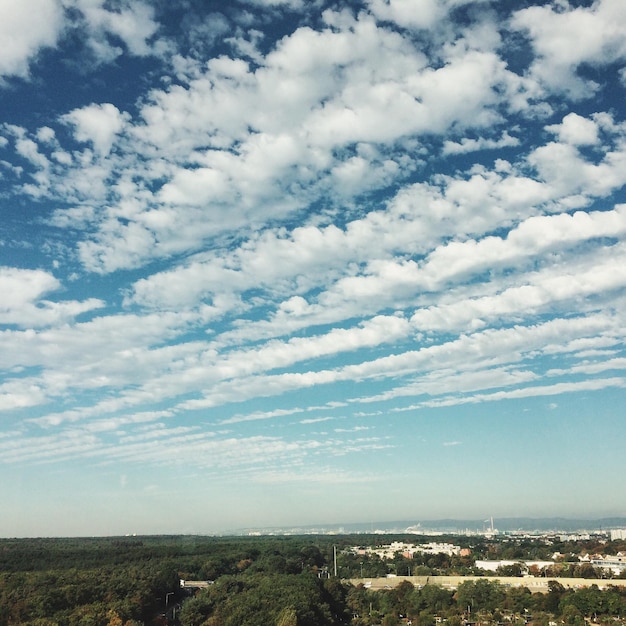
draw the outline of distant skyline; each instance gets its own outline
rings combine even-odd
[[[6,0],[0,4],[0,491],[0,536],[221,533],[243,528],[330,525],[389,519],[544,517],[595,518],[625,516],[626,402],[626,8],[622,0],[497,2],[488,0],[232,0]]]
[[[472,533],[488,535],[492,532],[504,535],[520,532],[559,533],[575,534],[583,532],[600,533],[626,528],[626,517],[618,517],[594,519],[544,518],[514,518],[494,519],[492,528],[490,519],[483,520],[473,519],[450,519],[413,521],[409,520],[386,521],[380,520],[368,522],[306,526],[294,526],[236,529],[242,534],[289,534],[301,532],[307,534],[321,533],[326,534],[396,534],[403,533],[419,535],[456,534]]]

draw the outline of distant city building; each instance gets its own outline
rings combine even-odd
[[[610,531],[610,538],[612,541],[619,540],[626,540],[626,529],[614,529]]]
[[[425,544],[416,545],[399,542],[392,542],[391,544],[375,547],[369,547],[357,546],[350,549],[357,555],[376,554],[382,559],[391,559],[398,553],[402,554],[405,558],[412,558],[415,553],[436,554],[445,554],[449,556],[455,555],[459,555],[463,552],[460,547],[449,543],[439,543],[433,542]]]
[[[424,553],[433,554],[445,554],[449,556],[458,555],[462,552],[460,546],[455,545],[447,543],[438,543],[432,542],[430,543],[416,546],[416,551]]]
[[[559,539],[561,542],[574,541],[588,541],[592,538],[590,533],[565,533],[559,535]],[[600,532],[595,534],[601,534]]]

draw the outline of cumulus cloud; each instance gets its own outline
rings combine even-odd
[[[154,18],[154,10],[150,5],[144,2],[135,0],[125,0],[117,5],[117,9],[111,9],[104,0],[71,0],[69,5],[80,17],[75,26],[86,31],[86,42],[98,62],[111,62],[124,51],[119,47],[118,41],[122,43],[131,55],[143,56],[154,53],[154,49],[150,42],[159,27]]]
[[[42,299],[45,295],[60,289],[62,284],[52,275],[40,270],[28,270],[9,267],[0,267],[0,293],[4,293],[0,308],[0,323],[7,325],[14,325],[22,327],[56,325],[73,319],[80,314],[97,309],[103,306],[103,301],[93,298],[82,301],[64,301],[56,302]]]
[[[107,153],[114,141],[160,159],[148,171],[132,152],[124,152],[100,176],[119,177],[114,167],[135,170],[133,185],[121,179],[107,199],[109,207],[97,232],[79,245],[84,266],[107,273],[125,267],[139,267],[156,254],[165,257],[193,248],[200,249],[205,241],[219,233],[244,227],[253,228],[270,219],[283,219],[303,209],[311,200],[329,192],[334,204],[358,194],[370,194],[393,185],[412,174],[421,164],[409,150],[390,156],[390,148],[407,136],[456,129],[479,129],[498,121],[498,91],[508,79],[505,64],[490,50],[466,49],[463,54],[454,51],[440,68],[427,67],[424,54],[396,33],[375,23],[371,16],[361,15],[338,28],[318,31],[303,27],[278,42],[255,72],[246,61],[224,57],[213,58],[188,84],[153,90],[142,106],[137,124],[111,104],[89,106],[72,112],[63,118],[74,125],[77,139],[91,142],[100,155]],[[475,147],[514,145],[517,141],[505,133],[494,144],[479,142]],[[122,215],[132,223],[116,224],[117,216]],[[132,205],[138,209],[131,214],[120,207]],[[466,142],[456,152],[475,149]],[[454,151],[453,141],[447,143],[448,150]],[[76,174],[76,185],[84,179]]]
[[[456,154],[467,153],[486,149],[491,150],[500,148],[511,147],[519,145],[519,140],[505,132],[500,139],[490,139],[482,137],[478,139],[465,138],[458,142],[447,140],[444,142],[443,151],[444,154]]]
[[[131,54],[139,56],[162,53],[167,44],[152,41],[159,27],[155,19],[153,8],[148,3],[126,0],[115,10],[108,9],[104,0],[69,0],[65,2],[58,0],[33,0],[27,4],[14,0],[7,0],[0,8],[0,33],[5,44],[0,60],[0,77],[17,76],[23,78],[29,78],[31,65],[36,62],[39,55],[60,45],[69,34],[77,34],[82,37],[99,62],[110,62],[122,53],[119,43]]]
[[[599,140],[598,133],[598,126],[594,120],[583,117],[575,113],[569,113],[563,119],[560,125],[549,126],[546,128],[557,134],[560,140],[566,143],[574,145],[593,145],[597,144]]]
[[[0,6],[0,37],[3,42],[3,50],[0,56],[0,76],[13,76],[28,77],[30,64],[36,59],[39,52],[47,47],[55,46],[61,33],[63,24],[63,12],[61,4],[56,0],[34,0],[28,4],[17,0],[9,0]]]
[[[414,0],[370,0],[368,2],[370,9],[379,19],[392,21],[402,27],[423,29],[432,28],[446,13],[446,3],[439,0],[428,0],[424,1]]]
[[[116,136],[120,133],[130,116],[121,112],[113,105],[109,103],[99,104],[93,104],[84,108],[74,110],[64,116],[64,120],[74,127],[77,141],[84,142],[90,142],[97,153],[101,156],[105,156],[109,154]]]
[[[565,91],[577,98],[582,98],[594,92],[598,86],[592,81],[583,79],[577,71],[582,64],[603,65],[621,59],[626,55],[626,19],[620,0],[598,0],[589,7],[580,6],[573,8],[566,2],[561,11],[557,5],[530,6],[514,13],[511,23],[514,28],[527,32],[538,57],[530,68],[531,74],[549,90]]]

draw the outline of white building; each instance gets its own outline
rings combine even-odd
[[[486,571],[496,572],[499,567],[516,565],[518,564],[522,565],[523,571],[527,571],[530,567],[535,566],[540,570],[547,567],[554,565],[554,563],[550,561],[539,561],[501,560],[497,561],[481,560],[476,560],[475,566]]]
[[[382,559],[392,560],[396,553],[400,553],[407,558],[411,558],[417,552],[429,554],[445,554],[449,556],[460,554],[461,550],[460,546],[446,543],[438,543],[434,542],[418,545],[408,544],[400,542],[392,542],[391,544],[382,546],[376,548],[368,547],[353,547],[351,550],[357,554],[376,554]]]
[[[430,542],[432,543],[423,544],[416,546],[416,551],[429,554],[445,554],[449,556],[456,555],[460,554],[461,550],[460,546],[455,545],[447,543],[442,543]]]
[[[607,555],[605,556],[597,555],[591,558],[590,563],[591,561],[592,566],[599,568],[607,569],[612,571],[614,575],[620,575],[622,571],[626,570],[626,554],[619,553],[615,556]]]

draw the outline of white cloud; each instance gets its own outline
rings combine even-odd
[[[519,145],[519,139],[510,135],[505,131],[499,139],[491,139],[484,137],[477,139],[464,138],[459,142],[445,140],[443,148],[443,154],[462,154],[486,149],[491,150],[506,147],[511,147]]]
[[[577,73],[579,66],[584,63],[599,65],[611,63],[626,56],[626,18],[621,0],[596,0],[592,6],[572,8],[566,3],[561,11],[554,5],[532,6],[513,13],[512,27],[528,32],[538,57],[531,67],[531,74],[549,89],[568,92],[574,97],[581,98],[590,96],[597,87],[592,81],[582,79]]]
[[[593,145],[597,144],[599,140],[598,133],[598,126],[595,121],[581,116],[575,113],[569,113],[563,119],[561,125],[556,125],[548,126],[547,129],[557,134],[562,142],[573,145]]]
[[[307,338],[293,338],[285,342],[269,342],[261,349],[250,349],[232,352],[224,356],[216,355],[215,361],[210,357],[196,369],[195,375],[210,385],[211,392],[205,399],[185,401],[180,409],[195,409],[215,405],[215,386],[226,380],[249,377],[286,367],[295,363],[379,345],[382,343],[393,342],[405,336],[409,328],[407,320],[397,317],[380,317],[361,323],[359,328],[343,329],[334,329],[325,335]],[[177,378],[179,374],[167,375],[168,379]],[[157,384],[164,387],[165,380]],[[307,374],[302,376],[303,380],[307,378]],[[222,423],[231,423],[231,419]]]
[[[172,411],[166,410],[164,411],[142,412],[134,414],[95,420],[87,424],[83,425],[84,429],[90,432],[100,432],[117,431],[122,427],[131,425],[147,423],[151,424],[156,421],[165,418],[171,418],[174,414]]]
[[[453,242],[435,249],[426,259],[422,269],[425,276],[422,281],[429,285],[438,284],[448,280],[464,280],[468,275],[480,273],[488,268],[493,269],[500,267],[513,266],[523,262],[524,257],[531,259],[545,251],[599,237],[622,237],[626,232],[626,206],[620,205],[613,210],[589,212],[579,211],[571,215],[565,213],[559,215],[530,217],[509,232],[506,238],[489,236],[479,241],[469,240],[462,242]],[[414,278],[419,281],[419,274]]]
[[[235,415],[229,418],[219,421],[220,425],[232,424],[241,422],[262,420],[271,419],[278,417],[288,416],[300,413],[304,411],[304,409],[298,408],[293,409],[279,410],[263,412],[257,412],[245,415]]]
[[[425,185],[404,188],[385,210],[373,211],[364,217],[349,222],[343,230],[331,225],[324,227],[304,226],[287,233],[283,230],[266,231],[252,238],[237,249],[224,256],[206,254],[191,260],[187,266],[156,274],[135,284],[133,300],[144,305],[167,308],[192,305],[202,297],[214,297],[222,292],[241,292],[258,285],[271,286],[274,291],[304,291],[337,275],[337,268],[342,266],[349,276],[341,279],[329,293],[318,298],[329,312],[348,297],[369,292],[375,297],[382,297],[382,281],[397,282],[391,274],[380,277],[380,285],[366,285],[378,273],[388,269],[397,275],[406,274],[411,265],[382,261],[395,252],[418,254],[426,251],[433,241],[458,232],[458,224],[463,224],[468,234],[494,228],[503,217],[503,203],[510,203],[513,209],[548,197],[547,189],[529,179],[491,175],[473,177],[470,181],[448,181],[447,188]],[[297,296],[286,299],[277,312],[283,323],[285,313],[293,318],[311,314],[318,309],[308,306],[304,298]],[[354,263],[361,263],[370,258],[370,277],[352,277]],[[482,207],[482,215],[471,215],[474,205]]]
[[[93,104],[87,107],[74,110],[64,116],[64,120],[75,127],[75,138],[81,142],[90,142],[98,154],[103,157],[109,154],[116,136],[121,132],[125,124],[129,119],[129,115],[121,112],[113,105],[109,103]]]
[[[32,163],[35,167],[45,169],[48,167],[49,163],[46,157],[39,152],[37,145],[34,141],[26,138],[21,138],[16,141],[16,152]]]
[[[30,64],[36,59],[38,53],[47,47],[55,46],[61,33],[63,22],[63,11],[59,0],[33,0],[26,3],[19,0],[6,0],[0,4],[0,39],[3,43],[2,53],[0,57],[0,76],[13,76],[28,77]]]
[[[622,270],[621,264],[626,261],[626,257],[621,246],[617,246],[614,257],[607,261],[599,260],[596,265],[589,266],[585,264],[575,268],[549,269],[529,277],[533,282],[516,286],[511,286],[494,295],[483,295],[473,298],[463,298],[451,303],[440,304],[417,311],[411,320],[415,327],[423,331],[440,330],[461,330],[465,328],[479,328],[497,320],[515,319],[519,315],[535,315],[545,311],[564,308],[572,300],[591,297],[608,292],[621,289],[626,286],[626,270]]]
[[[0,384],[0,411],[11,411],[22,408],[35,406],[41,403],[45,400],[45,394],[43,389],[29,381],[25,381],[17,379],[12,379]]]
[[[185,387],[185,377],[181,375],[176,389],[171,383],[159,390],[147,382],[169,370],[193,369],[194,361],[208,346],[200,342],[168,346],[161,345],[165,341],[170,341],[199,319],[197,315],[192,318],[168,314],[144,317],[118,315],[107,317],[97,317],[91,321],[71,325],[67,324],[41,330],[3,331],[1,337],[6,350],[0,353],[0,365],[7,370],[25,368],[43,368],[38,376],[28,369],[23,374],[22,383],[39,387],[48,399],[62,397],[69,393],[77,393],[81,390],[120,390],[128,385],[144,387],[131,402],[126,398],[104,400],[101,406],[71,409],[61,414],[48,413],[42,423],[53,425],[118,411],[126,407],[149,401],[149,397],[176,397]],[[198,380],[189,375],[189,379]]]
[[[300,419],[300,423],[306,425],[324,422],[328,421],[332,421],[336,418],[332,417],[320,417],[318,418],[309,418],[301,420]]]
[[[623,167],[626,163],[626,144],[619,145],[617,149],[608,151],[601,162],[596,164],[587,160],[576,147],[570,143],[552,142],[535,150],[528,157],[529,163],[536,168],[541,179],[547,182],[556,194],[563,196],[578,194],[583,194],[591,196],[605,196],[625,184],[626,178]]]
[[[589,361],[587,360],[566,370],[561,370],[557,369],[548,371],[547,376],[560,376],[564,374],[597,374],[612,370],[621,370],[626,369],[626,358],[610,358],[597,361]]]
[[[118,38],[126,47],[131,54],[138,56],[144,56],[155,52],[150,42],[158,29],[158,25],[154,18],[153,8],[148,4],[139,0],[123,0],[117,10],[109,10],[104,0],[70,0],[68,4],[80,12],[84,21],[82,25],[87,33],[86,42],[93,52],[97,60],[103,62],[110,62],[120,55],[122,51],[110,37]]]
[[[42,52],[54,48],[69,34],[79,33],[100,62],[110,62],[123,52],[115,42],[111,41],[111,37],[116,38],[124,45],[130,54],[141,56],[163,52],[168,44],[164,42],[151,42],[158,30],[158,25],[154,18],[154,11],[149,4],[135,0],[124,0],[117,10],[109,10],[104,0],[31,0],[27,3],[16,0],[5,0],[0,6],[0,37],[4,43],[0,63],[0,76],[8,77],[13,76],[28,78],[31,66]],[[77,10],[81,17],[76,20]]]
[[[553,385],[535,386],[508,391],[500,391],[489,394],[479,394],[467,397],[459,397],[428,401],[424,402],[422,406],[427,407],[437,407],[454,406],[511,399],[560,395],[567,393],[575,393],[593,390],[594,391],[617,387],[622,388],[626,386],[626,379],[620,378],[589,380],[581,382],[559,383]]]
[[[141,265],[154,249],[156,242],[155,234],[149,229],[135,222],[125,223],[111,219],[101,224],[101,231],[95,240],[79,241],[78,246],[79,257],[88,271],[97,272],[103,271],[110,272],[124,268],[135,267]]]
[[[403,27],[408,28],[428,29],[433,27],[446,13],[446,3],[441,0],[368,0],[368,4],[372,12],[378,19],[392,21]]]
[[[0,272],[0,290],[4,295],[0,307],[6,311],[18,310],[23,306],[31,303],[47,293],[57,290],[60,286],[59,281],[49,273],[39,270],[22,270],[11,267],[1,267]]]
[[[436,370],[424,376],[417,382],[404,385],[398,385],[383,394],[358,398],[357,402],[374,402],[387,401],[398,398],[428,396],[434,397],[446,394],[461,394],[489,389],[524,386],[531,382],[535,381],[539,378],[535,372],[494,367],[469,371],[462,363],[456,370]]]
[[[338,471],[336,468],[328,467],[326,468],[318,468],[313,472],[308,470],[290,471],[278,469],[271,471],[261,471],[253,477],[254,483],[284,485],[288,483],[304,484],[343,485],[349,485],[363,483],[379,483],[383,478],[378,474],[365,474],[361,472],[352,473],[344,471]],[[377,449],[386,448],[392,448],[388,445],[386,446],[376,446]]]
[[[309,2],[305,3],[305,0],[242,0],[247,4],[265,7],[286,7],[292,10],[299,10],[303,8],[308,4],[318,4],[318,2]]]
[[[134,124],[117,110],[91,107],[70,114],[80,125],[78,139],[97,141],[100,152],[106,152],[119,131],[118,145],[156,159],[148,172],[131,152],[121,154],[115,167],[134,174],[134,184],[118,184],[97,232],[80,244],[81,260],[90,271],[111,272],[124,267],[138,267],[154,256],[167,256],[196,248],[220,232],[254,228],[269,219],[283,219],[327,192],[342,202],[354,195],[392,186],[420,166],[411,150],[388,157],[389,148],[409,135],[446,132],[452,125],[457,129],[479,129],[498,121],[499,87],[508,81],[505,65],[492,50],[456,49],[440,68],[428,68],[425,55],[397,34],[376,24],[370,17],[363,15],[338,30],[301,28],[279,42],[255,72],[242,59],[214,58],[185,86],[177,85],[153,91],[141,109],[139,122]],[[492,146],[513,145],[516,140],[505,134]],[[132,204],[139,209],[129,215],[120,206]],[[121,213],[131,224],[116,224]],[[159,191],[145,191],[158,180]],[[354,153],[347,159],[341,152],[345,149]],[[85,177],[65,178],[79,183]],[[103,170],[101,179],[112,174]]]
[[[61,284],[54,276],[41,270],[30,270],[7,267],[0,267],[0,293],[4,294],[0,307],[0,323],[25,327],[34,327],[54,325],[71,320],[82,313],[95,310],[103,306],[102,300],[92,298],[81,302],[77,301],[68,301],[54,302],[42,299],[43,295],[60,290]]]
[[[523,360],[527,354],[532,355],[541,350],[548,352],[550,346],[566,346],[574,340],[605,333],[620,337],[624,334],[619,329],[619,320],[600,316],[570,320],[560,319],[528,327],[518,326],[497,330],[492,328],[468,334],[464,334],[450,341],[424,347],[417,350],[392,355],[355,365],[347,366],[341,370],[340,376],[352,379],[363,379],[382,376],[395,376],[430,371],[431,367],[436,372],[449,372],[449,382],[454,385],[454,377],[461,371],[473,372],[480,363],[493,367],[505,364],[516,364]],[[486,368],[481,375],[489,373]],[[487,377],[484,381],[491,385]]]
[[[385,211],[373,211],[366,216],[348,223],[343,231],[335,227],[300,227],[287,234],[284,230],[266,231],[223,256],[208,254],[191,260],[189,265],[155,275],[135,283],[132,301],[157,308],[193,306],[202,299],[210,299],[221,313],[243,309],[239,294],[259,286],[272,290],[266,294],[268,301],[281,300],[271,321],[245,324],[222,337],[235,341],[294,331],[312,324],[333,322],[367,312],[374,314],[383,306],[407,305],[421,289],[438,290],[445,284],[464,280],[489,268],[513,268],[519,263],[534,264],[536,256],[554,247],[564,250],[597,237],[615,237],[624,232],[624,212],[621,206],[612,211],[582,212],[524,219],[504,238],[492,236],[479,240],[454,241],[436,248],[421,262],[388,259],[393,253],[418,254],[434,242],[454,234],[461,238],[500,227],[515,215],[532,215],[536,210],[534,204],[557,196],[558,191],[531,179],[493,172],[487,172],[464,180],[447,180],[441,187],[418,185],[403,189]],[[312,297],[305,297],[308,290],[326,284],[326,289]],[[566,195],[573,190],[566,188],[559,190]]]
[[[617,332],[615,326],[619,321],[600,316],[570,320],[557,320],[536,326],[507,328],[499,331],[490,329],[437,345],[330,370],[310,370],[305,372],[268,375],[261,374],[239,377],[212,385],[210,394],[201,400],[182,403],[182,409],[215,407],[225,403],[253,398],[277,396],[290,391],[346,381],[359,381],[383,377],[389,378],[405,376],[428,371],[436,364],[435,372],[421,383],[407,388],[402,382],[395,389],[376,399],[391,398],[425,393],[437,395],[446,391],[459,390],[465,384],[467,390],[471,390],[523,384],[536,379],[538,374],[528,371],[489,370],[500,364],[517,363],[549,343],[564,346],[569,341],[601,332]],[[464,371],[462,384],[459,374]],[[201,376],[206,381],[207,372]]]

